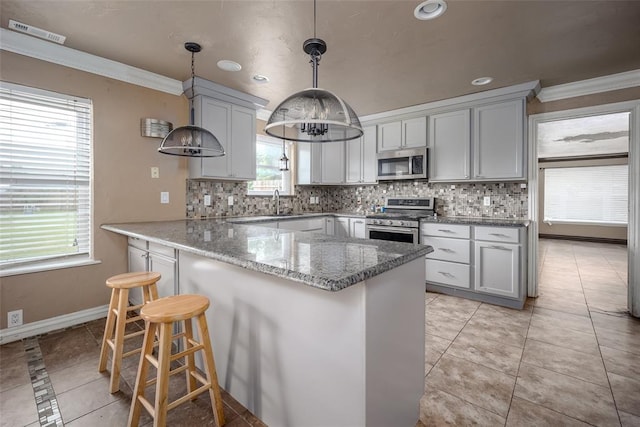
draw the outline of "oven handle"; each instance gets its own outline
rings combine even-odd
[[[399,232],[409,234],[417,233],[415,232],[419,229],[413,228],[409,228],[390,226],[379,226],[375,225],[375,226],[370,225],[366,227],[368,230],[381,231],[388,231]]]

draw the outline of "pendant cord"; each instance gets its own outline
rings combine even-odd
[[[195,124],[194,100],[195,94],[194,90],[195,82],[195,67],[194,62],[195,52],[192,51],[191,54],[192,54],[191,63],[191,78],[192,76],[191,87],[192,91],[190,99],[191,108],[190,109],[190,124],[193,125]]]
[[[314,0],[314,38],[316,38],[316,0]]]

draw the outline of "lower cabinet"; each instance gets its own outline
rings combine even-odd
[[[526,227],[502,227],[471,225],[457,225],[437,223],[426,223],[421,226],[422,243],[433,246],[434,251],[425,257],[427,289],[437,291],[515,308],[522,308],[526,299]]]
[[[335,226],[334,235],[340,237],[349,237],[350,231],[350,219],[347,217],[336,217],[335,220]]]
[[[350,222],[349,233],[350,237],[361,238],[363,239],[366,238],[365,219],[363,218],[349,218]]]
[[[162,245],[144,240],[133,238],[129,238],[128,255],[128,268],[129,272],[142,271],[153,271],[161,274],[161,278],[157,284],[159,298],[174,295],[178,293],[177,266],[176,251],[172,248]],[[142,303],[142,296],[139,289],[132,289],[130,293],[129,299],[133,305]]]

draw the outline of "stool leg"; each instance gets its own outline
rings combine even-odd
[[[154,301],[158,299],[159,299],[157,288],[157,282],[156,282],[149,285],[149,289],[151,296],[151,300]]]
[[[189,369],[186,370],[187,392],[190,393],[195,390],[197,385],[196,380],[192,373],[195,372],[195,366],[194,353],[189,353],[185,358],[185,363]],[[184,321],[185,337],[183,338],[184,346],[184,350],[188,350],[189,348],[193,347],[192,340],[193,342],[193,332],[192,319],[186,319]],[[191,400],[196,400],[197,396],[196,396]]]
[[[115,331],[114,345],[114,349],[112,357],[112,363],[110,387],[110,393],[114,393],[119,390],[120,374],[122,359],[126,321],[129,289],[120,289],[117,310],[117,315]]]
[[[153,323],[147,323],[145,328],[144,341],[134,388],[128,423],[128,427],[137,427],[139,423],[139,419],[141,414],[142,404],[139,399],[140,396],[144,396],[145,386],[146,386],[148,369],[150,364],[146,357],[147,355],[151,355],[154,347],[154,343],[157,325]]]
[[[117,307],[118,294],[119,290],[117,289],[112,289],[106,322],[101,348],[99,363],[99,367],[98,371],[102,372],[106,370],[108,359],[108,351],[109,347],[107,343],[108,340],[112,339],[113,335],[114,324],[116,319],[114,311]]]
[[[171,353],[172,335],[173,323],[160,323],[160,339],[158,353],[159,354],[158,361],[156,392],[154,427],[162,426],[166,426],[166,421],[168,402],[168,395],[169,377]]]
[[[209,390],[210,397],[216,423],[219,427],[225,424],[222,400],[215,365],[212,348],[205,315],[204,313],[197,316],[198,333],[199,335],[200,341],[204,346],[204,350],[205,370],[207,381],[211,383],[211,387]]]

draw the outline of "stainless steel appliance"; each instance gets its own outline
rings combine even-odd
[[[408,149],[377,153],[377,180],[383,180],[416,179],[424,179],[428,177],[427,172],[427,147]]]
[[[385,212],[368,214],[366,217],[366,238],[420,244],[420,219],[426,217],[433,216],[435,211],[435,198],[420,198],[399,197],[395,198],[387,198],[385,206]]]

